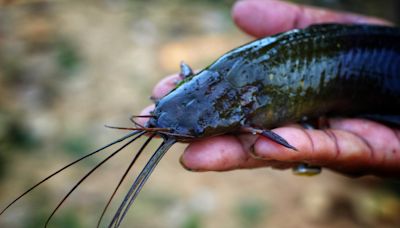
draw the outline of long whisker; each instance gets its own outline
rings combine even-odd
[[[189,138],[195,138],[195,136],[191,135],[180,134],[176,133],[167,132],[163,131],[159,131],[159,133],[161,133],[165,135],[172,136],[184,137]]]
[[[80,184],[98,168],[107,161],[115,155],[120,151],[137,139],[146,133],[145,131],[141,132],[135,137],[128,142],[126,143],[111,154],[98,164],[85,175],[82,177],[64,197],[59,203],[56,207],[52,212],[48,218],[45,223],[45,227],[47,227],[50,221],[53,216],[64,202]]]
[[[119,227],[126,214],[140,192],[145,183],[146,182],[156,166],[162,158],[172,145],[176,143],[175,139],[170,139],[165,142],[165,145],[157,150],[156,151],[150,159],[149,161],[142,172],[144,172],[142,181],[140,183],[136,188],[135,192],[134,193],[131,197],[128,204],[125,208],[122,215],[119,219],[117,226],[118,227]]]
[[[121,127],[105,125],[105,127],[113,129],[126,130],[135,130],[151,132],[168,131],[167,132],[171,129],[167,128],[149,128],[143,127],[145,128],[139,127],[141,128],[135,128]]]
[[[148,132],[157,132],[163,134],[163,135],[176,136],[190,138],[195,138],[195,136],[191,135],[180,134],[176,133],[168,132],[171,130],[168,128],[149,128],[143,127],[137,128],[121,127],[105,125],[105,127],[113,129],[123,130],[127,130],[129,131],[137,129],[141,129]]]
[[[123,175],[120,180],[118,184],[114,190],[105,207],[103,210],[101,215],[98,221],[97,227],[100,227],[101,222],[103,217],[116,193],[123,182],[136,161],[150,141],[154,138],[155,134],[154,134],[149,137],[139,150],[131,162]]]
[[[168,139],[164,141],[154,153],[138,176],[133,184],[130,188],[123,201],[119,207],[110,224],[109,223],[109,227],[118,227],[125,216],[128,210],[136,198],[138,194],[147,180],[149,176],[163,156],[168,150],[176,141],[173,139]],[[122,216],[121,214],[122,211]]]
[[[39,182],[31,187],[16,198],[5,207],[0,213],[1,216],[9,207],[10,207],[20,199],[27,194],[40,185],[56,175],[64,170],[77,163],[88,157],[89,157],[113,145],[120,142],[124,141],[124,140],[133,136],[143,131],[134,131],[100,148],[76,160],[68,164],[60,169],[56,171]]]
[[[139,116],[134,116],[134,115],[130,117],[130,121],[137,127],[138,126],[142,128],[144,128],[146,127],[138,123],[135,119],[135,118]]]
[[[157,117],[154,115],[132,115],[131,119],[132,118],[148,118]]]

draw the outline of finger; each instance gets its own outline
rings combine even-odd
[[[232,12],[232,16],[236,24],[243,30],[249,34],[258,37],[262,37],[290,30],[296,28],[303,28],[312,24],[323,23],[360,23],[383,24],[388,25],[392,23],[378,18],[364,16],[351,13],[327,10],[322,8],[299,5],[276,0],[243,0],[237,2],[233,7]]]
[[[158,99],[163,97],[176,87],[176,83],[180,80],[181,80],[178,74],[174,74],[166,77],[157,83],[157,84],[154,88],[152,93],[152,97]]]
[[[226,171],[236,169],[263,167],[276,163],[273,161],[266,161],[255,159],[249,154],[247,149],[245,149],[240,139],[234,136],[224,135],[214,137],[204,140],[197,141],[190,144],[186,149],[180,160],[181,164],[187,169],[193,171]]]
[[[330,125],[332,128],[344,130],[352,133],[362,139],[369,148],[371,152],[372,162],[375,167],[379,169],[383,169],[385,171],[399,170],[400,164],[400,129],[393,129],[386,125],[381,124],[376,122],[364,119],[330,119]]]
[[[335,162],[339,159],[339,155],[343,159],[355,157],[359,160],[362,158],[367,162],[369,157],[368,148],[359,138],[348,132],[337,130],[331,130],[327,133],[321,130],[312,130],[290,127],[283,127],[274,129],[274,132],[286,139],[289,143],[298,149],[298,151],[292,150],[281,146],[261,136],[256,142],[254,146],[254,155],[261,159],[294,162],[309,162],[320,165],[327,165]]]
[[[308,130],[290,127],[284,127],[273,130],[278,134],[286,139],[292,145],[296,147],[300,151],[294,151],[283,147],[264,138],[259,138],[256,142],[254,148],[254,154],[262,159],[295,162],[306,162],[314,165],[318,165],[349,173],[360,172],[368,173],[369,171],[381,173],[399,172],[400,160],[397,150],[399,148],[398,141],[395,134],[384,133],[381,129],[369,134],[365,139],[363,133],[367,127],[377,127],[370,125],[361,127],[359,122],[341,122],[341,120],[337,120],[331,124],[336,129],[326,130]],[[382,142],[382,134],[390,140],[397,143],[386,143]],[[376,145],[371,145],[368,140],[375,138]]]

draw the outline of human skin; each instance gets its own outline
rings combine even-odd
[[[297,151],[286,148],[264,137],[249,135],[223,135],[200,140],[189,144],[181,157],[180,163],[187,169],[194,171],[226,171],[238,169],[246,169],[262,167],[270,167],[280,169],[287,169],[301,163],[306,163],[324,167],[348,175],[356,176],[369,174],[383,176],[400,177],[400,130],[395,128],[365,119],[331,118],[327,120],[329,129],[305,129],[296,124],[289,125],[273,129],[273,131],[281,136],[298,149]],[[303,28],[312,24],[333,22],[338,23],[364,23],[390,25],[390,22],[377,18],[307,6],[299,5],[277,0],[243,0],[236,2],[232,10],[232,17],[237,26],[247,33],[255,37],[263,37],[296,28]],[[162,80],[155,86],[152,97],[161,98],[175,87],[175,82],[179,79],[179,75],[172,75]],[[155,106],[149,106],[141,114],[149,113]]]

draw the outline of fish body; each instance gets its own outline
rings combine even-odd
[[[154,117],[149,122],[150,127],[170,128],[175,134],[191,135],[195,137],[205,137],[240,131],[241,127],[253,127],[259,129],[269,129],[283,124],[323,116],[374,116],[383,119],[397,118],[400,113],[400,29],[394,27],[367,25],[322,24],[311,26],[305,29],[298,29],[254,41],[228,52],[202,71],[192,76],[158,102],[153,113]]]

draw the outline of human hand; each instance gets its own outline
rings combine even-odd
[[[223,171],[246,168],[267,167],[282,169],[290,168],[298,164],[303,163],[325,167],[342,173],[354,175],[372,174],[386,176],[400,176],[400,131],[375,122],[363,119],[336,119],[328,119],[330,128],[323,130],[312,130],[304,129],[297,125],[284,126],[272,130],[298,149],[297,152],[277,144],[266,138],[252,135],[223,135],[205,139],[189,144],[181,158],[182,165],[189,170],[198,171]],[[233,8],[232,15],[235,22],[241,29],[256,37],[261,37],[297,28],[304,28],[311,24],[332,22],[341,23],[358,23],[389,24],[389,22],[376,18],[341,12],[331,11],[319,8],[302,6],[275,0],[244,0],[236,3]],[[173,88],[179,76],[173,75],[159,82],[154,89],[152,97],[161,98]],[[147,113],[155,107],[151,106],[142,112]]]

